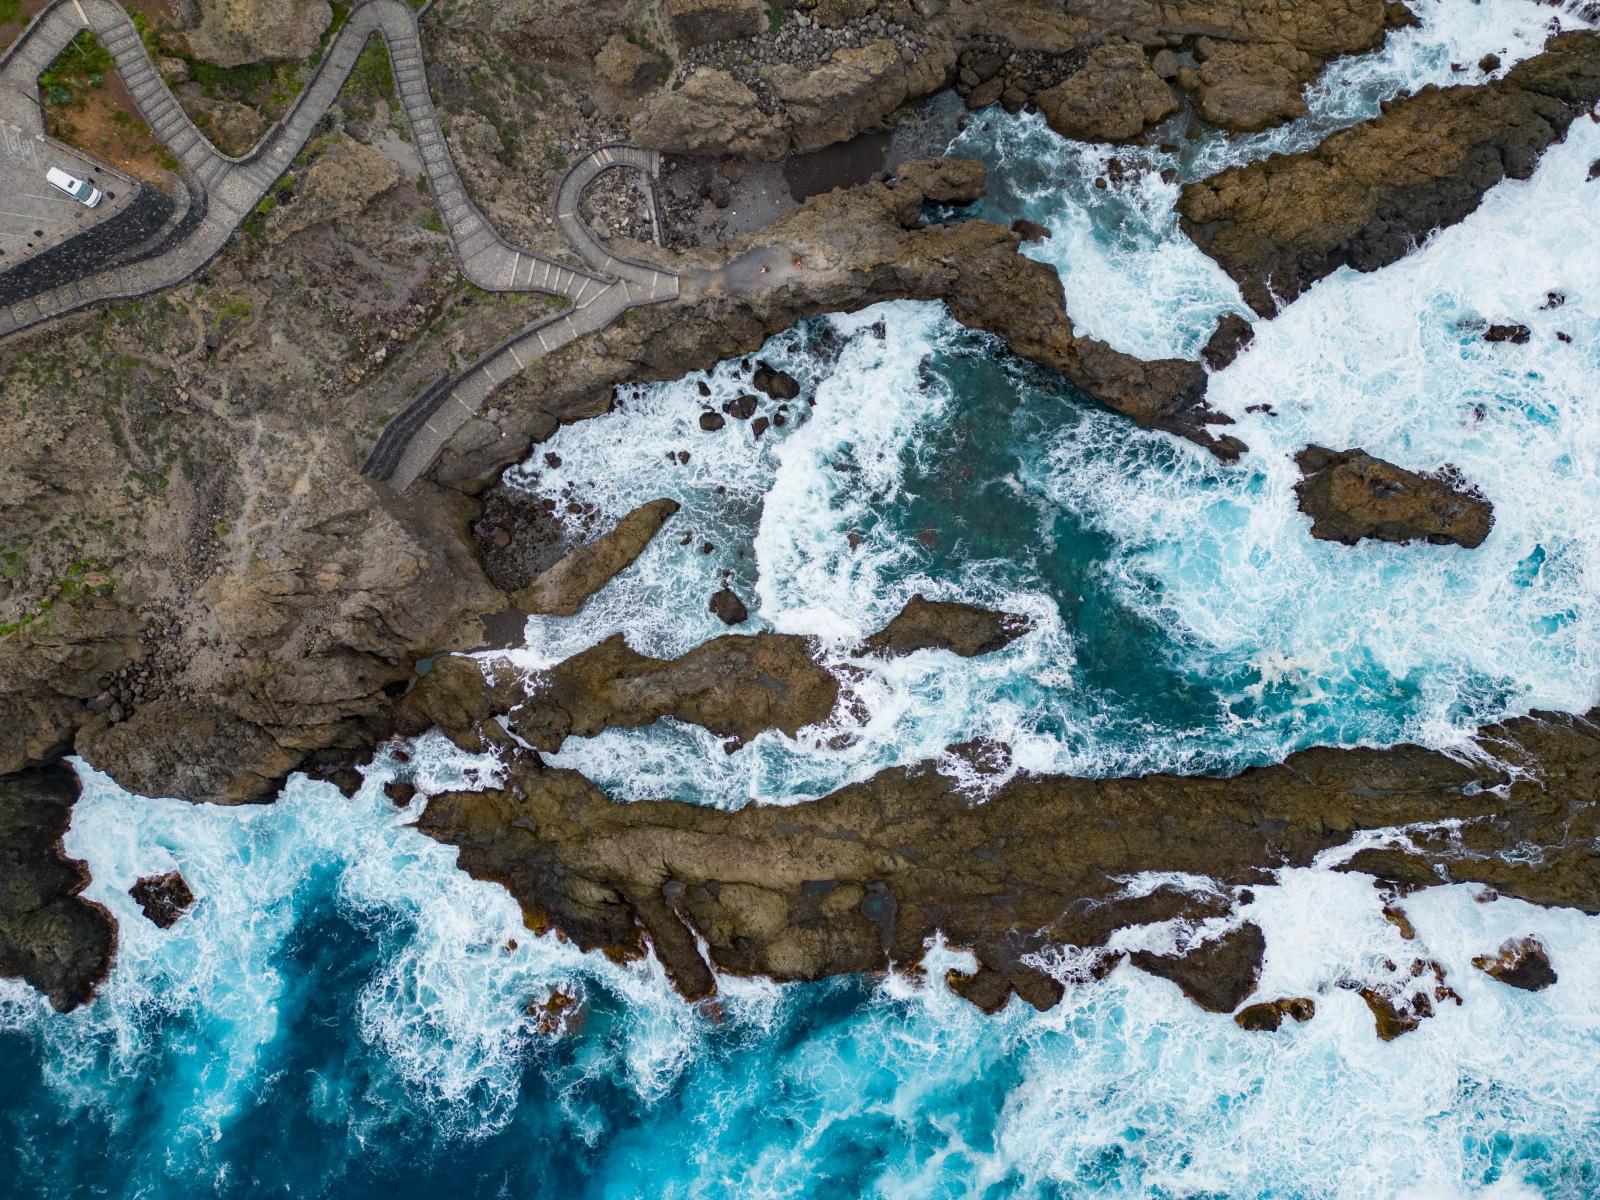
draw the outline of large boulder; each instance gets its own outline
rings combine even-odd
[[[595,58],[595,68],[600,77],[625,96],[636,97],[644,95],[659,80],[665,64],[660,58],[620,35],[613,35],[605,44]]]
[[[1530,936],[1518,939],[1509,939],[1503,943],[1495,954],[1475,956],[1472,964],[1498,981],[1512,987],[1530,991],[1541,990],[1557,982],[1558,977],[1541,942],[1535,937]]]
[[[674,153],[705,155],[730,155],[754,159],[778,158],[789,145],[780,119],[761,110],[756,94],[726,71],[705,66],[692,72],[678,90],[663,90],[650,97],[631,125],[631,137],[641,145]]]
[[[260,62],[301,60],[316,52],[332,20],[332,10],[327,0],[210,0],[199,6],[200,23],[184,35],[192,56],[228,68]]]
[[[1199,68],[1179,71],[1178,83],[1193,96],[1198,114],[1207,121],[1231,132],[1249,132],[1261,130],[1305,115],[1308,110],[1302,95],[1303,87],[1318,71],[1321,60],[1287,43],[1232,43],[1201,37],[1196,50],[1203,63]]]
[[[1398,260],[1437,229],[1454,224],[1476,209],[1486,191],[1505,178],[1528,179],[1544,150],[1563,136],[1572,120],[1600,100],[1600,33],[1580,30],[1553,38],[1543,53],[1520,64],[1501,79],[1486,84],[1440,89],[1431,87],[1389,105],[1381,116],[1334,134],[1310,151],[1267,158],[1185,185],[1178,205],[1184,231],[1240,284],[1246,303],[1266,317],[1342,266],[1370,272]]]
[[[1395,542],[1423,541],[1474,548],[1486,538],[1493,522],[1493,507],[1480,493],[1462,483],[1452,471],[1420,475],[1355,449],[1336,452],[1313,444],[1295,456],[1304,478],[1295,486],[1300,510],[1313,517],[1312,537],[1352,544],[1363,538]]]
[[[392,158],[340,132],[320,146],[318,155],[295,188],[293,200],[274,209],[265,225],[268,241],[281,242],[296,233],[320,223],[352,216],[362,211],[375,198],[396,185],[400,171]]]
[[[866,653],[893,656],[910,654],[925,649],[944,649],[964,657],[983,655],[1002,648],[1026,632],[1030,626],[1028,619],[1017,614],[990,611],[977,606],[951,601],[931,601],[919,594],[913,596],[889,624],[866,640],[862,648]]]
[[[1121,142],[1135,138],[1151,126],[1177,112],[1180,106],[1169,85],[1152,70],[1143,50],[1135,45],[1117,44],[1098,47],[1079,71],[1038,95],[1037,102],[1051,128],[1063,136],[1077,140]]]

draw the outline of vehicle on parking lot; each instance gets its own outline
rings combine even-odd
[[[102,200],[102,191],[86,181],[80,179],[57,167],[50,167],[47,172],[46,179],[49,184],[90,208],[95,207]]]

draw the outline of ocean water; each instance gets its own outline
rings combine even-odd
[[[920,972],[797,987],[726,978],[715,1010],[690,1009],[652,961],[620,966],[527,931],[507,893],[457,871],[454,852],[410,827],[429,793],[496,782],[498,762],[462,755],[435,735],[415,744],[405,767],[380,754],[355,799],[297,777],[274,805],[237,811],[129,796],[90,767],[65,847],[93,868],[89,893],[119,920],[118,962],[95,1003],[61,1016],[21,984],[0,980],[0,1196],[1141,1197],[1169,1200],[1593,1200],[1600,1178],[1600,920],[1442,887],[1403,900],[1418,938],[1401,941],[1369,879],[1333,871],[1338,855],[1258,889],[1247,912],[1269,939],[1260,997],[1313,996],[1315,1019],[1266,1036],[1189,1004],[1172,985],[1125,967],[1040,1015],[1019,1002],[988,1019],[937,983],[963,952],[935,942]],[[1474,215],[1382,273],[1333,275],[1270,323],[1210,391],[1252,450],[1235,466],[1115,417],[927,305],[895,304],[806,324],[750,356],[794,372],[806,389],[759,438],[748,421],[700,431],[699,412],[748,391],[746,362],[622,393],[612,414],[559,432],[519,473],[522,486],[615,516],[660,495],[684,505],[647,553],[573,620],[534,619],[513,661],[534,670],[618,631],[646,653],[674,655],[724,631],[706,601],[726,581],[751,603],[753,627],[810,635],[850,677],[844,716],[793,739],[768,734],[731,755],[701,730],[674,724],[569,741],[555,761],[583,769],[622,801],[662,795],[721,807],[796,802],[979,734],[1007,743],[1015,767],[1106,775],[1146,770],[1230,771],[1310,745],[1418,741],[1464,754],[1477,724],[1537,707],[1586,711],[1600,694],[1595,600],[1600,534],[1600,184],[1583,180],[1600,151],[1600,125],[1581,119],[1530,181],[1497,187]],[[1041,220],[1054,234],[1029,250],[1057,267],[1078,326],[1139,355],[1193,354],[1238,292],[1177,230],[1162,166],[1202,175],[1230,161],[1309,143],[1404,87],[1469,78],[1489,51],[1513,64],[1569,13],[1523,0],[1424,0],[1421,28],[1396,34],[1382,54],[1333,66],[1296,126],[1245,140],[1118,154],[1060,141],[1032,117],[980,114],[955,147],[990,163],[991,195],[970,215]],[[1356,446],[1420,469],[1452,462],[1496,504],[1495,530],[1479,550],[1314,543],[1294,506],[1292,453],[1309,442]],[[1034,629],[1001,652],[972,661],[930,651],[884,664],[853,650],[916,592],[1026,612]],[[1414,957],[1439,961],[1463,1002],[1384,1045],[1349,981],[1400,985]],[[1470,966],[1472,956],[1531,932],[1547,945],[1561,982],[1535,995],[1501,986]],[[134,879],[176,866],[199,898],[172,930],[156,930],[126,895]],[[1484,344],[1483,323],[1529,324],[1528,346]],[[404,769],[422,794],[397,809],[380,786]],[[1175,929],[1125,929],[1125,946],[1170,944]],[[544,1007],[558,993],[574,1001],[554,1030]],[[1045,967],[1072,977],[1069,951]]]

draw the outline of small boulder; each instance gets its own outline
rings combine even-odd
[[[713,595],[709,602],[710,611],[725,624],[731,626],[741,624],[748,619],[749,613],[747,606],[731,588],[725,586]]]
[[[1302,1023],[1309,1021],[1315,1014],[1315,1002],[1310,998],[1290,997],[1249,1005],[1234,1014],[1234,1021],[1244,1030],[1255,1032],[1272,1032],[1279,1028],[1286,1016]]]
[[[169,928],[192,906],[195,896],[178,870],[141,878],[129,889],[129,894],[140,906],[147,918],[160,928]]]
[[[387,798],[397,807],[406,807],[416,795],[417,790],[413,783],[402,780],[391,780],[383,785],[383,790]]]
[[[726,423],[725,417],[720,413],[709,410],[701,412],[698,420],[699,426],[703,431],[714,432],[723,428]]]
[[[1381,1040],[1388,1042],[1417,1029],[1423,1020],[1434,1015],[1432,1002],[1424,992],[1415,993],[1408,1000],[1369,986],[1359,990],[1359,994],[1373,1013],[1376,1031]]]
[[[739,420],[746,420],[753,416],[756,410],[758,402],[757,398],[753,395],[746,393],[724,403],[722,407],[725,413]]]
[[[1415,540],[1473,548],[1483,543],[1493,523],[1492,504],[1448,469],[1432,474],[1417,474],[1353,448],[1338,452],[1312,444],[1294,457],[1304,477],[1295,487],[1300,510],[1312,517],[1311,536],[1352,545],[1362,538],[1404,543]]]
[[[1048,239],[1052,237],[1051,231],[1043,225],[1024,218],[1019,218],[1011,224],[1011,230],[1019,236],[1024,243]]]
[[[1472,964],[1505,985],[1529,991],[1541,990],[1557,982],[1558,977],[1549,960],[1548,953],[1537,938],[1530,936],[1519,939],[1509,939],[1502,944],[1496,954],[1475,956]]]
[[[1587,181],[1594,181],[1600,178],[1600,159],[1596,159],[1590,166],[1587,177]]]
[[[1254,328],[1252,323],[1238,313],[1229,313],[1220,318],[1213,333],[1202,351],[1202,359],[1211,371],[1216,372],[1227,368],[1254,339]]]
[[[918,593],[912,597],[890,623],[863,643],[862,652],[875,655],[903,656],[925,649],[945,649],[963,657],[973,657],[996,651],[1025,633],[1031,625],[1028,619],[1017,614],[992,611],[960,602],[928,600]]]

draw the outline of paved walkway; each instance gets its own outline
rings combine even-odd
[[[87,306],[130,298],[173,286],[195,275],[210,261],[293,162],[346,81],[369,37],[381,36],[387,45],[399,98],[462,273],[472,284],[489,291],[547,293],[570,301],[572,310],[531,326],[489,353],[445,387],[438,384],[390,423],[364,469],[402,489],[427,468],[450,435],[479,410],[490,391],[516,371],[579,336],[604,328],[629,307],[671,300],[679,294],[676,274],[610,254],[578,214],[578,202],[586,185],[606,170],[632,167],[653,179],[659,156],[627,146],[602,146],[570,168],[557,197],[558,227],[588,266],[574,265],[509,244],[482,215],[459,179],[428,90],[416,13],[402,0],[367,0],[352,11],[294,105],[249,154],[236,158],[222,154],[202,135],[161,80],[126,12],[112,0],[57,0],[39,14],[0,59],[0,112],[26,128],[37,126],[37,78],[78,33],[89,28],[109,51],[150,129],[167,145],[204,197],[180,239],[164,239],[156,255],[105,270],[0,309],[0,338]],[[0,170],[0,189],[12,185]]]

